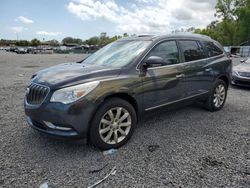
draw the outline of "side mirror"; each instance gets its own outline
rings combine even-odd
[[[245,60],[240,60],[240,63],[243,63],[247,60],[243,59]]]
[[[156,56],[150,56],[149,58],[144,61],[143,66],[143,67],[147,68],[152,67],[156,67],[166,65],[165,60],[164,62],[163,58]]]

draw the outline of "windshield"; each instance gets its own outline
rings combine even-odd
[[[118,41],[110,44],[102,48],[90,56],[81,63],[85,64],[98,65],[103,66],[107,65],[115,67],[122,67],[129,64],[130,63],[147,48],[151,41]]]

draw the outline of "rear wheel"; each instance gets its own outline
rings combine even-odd
[[[132,105],[126,101],[119,98],[111,98],[106,101],[103,104],[98,110],[93,118],[92,123],[90,128],[89,139],[91,144],[101,149],[117,148],[125,144],[133,134],[136,123],[136,113]]]
[[[226,83],[222,80],[218,79],[220,80],[217,80],[212,91],[205,104],[205,106],[208,110],[213,111],[217,111],[221,109],[224,105],[226,100],[228,87]]]

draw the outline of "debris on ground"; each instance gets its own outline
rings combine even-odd
[[[38,187],[41,188],[49,188],[48,183],[46,182],[42,184]]]
[[[203,157],[202,160],[203,160],[203,164],[210,166],[214,167],[212,166],[218,166],[224,164],[220,161],[217,161],[214,157],[208,156],[207,157]]]
[[[157,145],[150,145],[149,144],[148,149],[150,152],[154,152],[156,150],[161,146]]]
[[[102,171],[106,166],[107,168],[108,164],[105,164],[104,166],[98,169],[90,170],[89,173],[96,173]]]
[[[103,151],[103,155],[110,155],[118,151],[117,149],[111,149]]]
[[[114,166],[110,172],[109,174],[108,174],[102,179],[93,184],[94,185],[88,186],[88,188],[92,188],[98,185],[107,179],[109,176],[114,175],[115,175],[117,170],[116,171],[116,166]]]

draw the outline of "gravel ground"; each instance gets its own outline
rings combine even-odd
[[[74,142],[52,139],[40,134],[28,127],[25,118],[23,107],[23,100],[25,89],[31,75],[38,70],[57,64],[82,59],[83,55],[19,55],[10,53],[0,52],[0,172],[0,187],[39,187],[43,182],[48,182],[49,187],[87,187],[105,176],[115,165],[117,170],[115,174],[99,185],[99,187],[250,187],[250,90],[239,88],[230,88],[226,105],[221,111],[213,113],[207,111],[198,106],[190,106],[168,112],[158,110],[157,115],[152,114],[139,124],[132,138],[127,144],[112,155],[105,155],[100,151],[86,144],[82,141]],[[99,172],[91,172],[104,166],[106,167]]]

